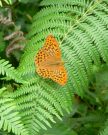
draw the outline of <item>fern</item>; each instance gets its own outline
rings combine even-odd
[[[105,128],[101,130],[99,134],[100,135],[107,135],[108,133],[108,119],[105,123],[104,127],[102,128]]]
[[[14,101],[13,110],[19,112],[18,114],[21,119],[22,125],[24,125],[24,133],[20,133],[20,131],[14,133],[19,134],[25,134],[29,135],[30,134],[34,135],[42,129],[47,129],[48,126],[51,127],[51,122],[56,122],[56,118],[61,119],[65,112],[70,112],[72,105],[72,97],[73,93],[77,93],[79,95],[83,97],[86,90],[87,90],[90,76],[93,72],[93,65],[101,67],[102,63],[108,63],[108,28],[108,0],[98,0],[94,1],[90,0],[62,0],[58,1],[54,0],[45,0],[40,3],[41,11],[37,13],[34,17],[32,26],[30,32],[28,36],[29,41],[27,44],[24,55],[23,54],[18,70],[19,76],[28,82],[28,85],[23,85],[14,92],[10,94],[11,99]],[[57,38],[58,42],[59,42],[66,68],[68,72],[68,81],[66,86],[62,87],[47,79],[44,79],[38,76],[38,75],[35,71],[34,59],[37,52],[42,46],[47,35],[52,34]],[[5,65],[6,70],[2,71],[2,75],[4,72],[9,76],[15,79],[15,76],[11,74],[13,74],[13,69],[8,68],[7,63],[1,65]],[[6,116],[9,117],[10,112],[7,111]],[[3,99],[4,105],[5,108],[6,103],[5,99]],[[11,103],[10,98],[7,102]],[[7,123],[3,125],[9,125]],[[9,129],[7,127],[3,129]],[[13,129],[11,125],[10,129]],[[0,63],[4,63],[3,61]],[[7,72],[10,70],[11,72]]]
[[[42,128],[46,129],[46,125],[47,126],[51,127],[49,120],[53,122],[55,122],[54,118],[55,116],[59,118],[61,120],[62,115],[63,117],[63,109],[67,111],[68,112],[70,112],[69,107],[70,105],[71,107],[71,103],[68,98],[69,93],[67,91],[67,99],[66,101],[65,91],[60,91],[56,92],[54,89],[49,86],[48,85],[46,89],[44,86],[44,82],[43,85],[43,87],[41,87],[37,84],[31,86],[24,86],[17,90],[13,95],[14,98],[19,107],[18,106],[18,111],[22,112],[20,114],[22,117],[23,122],[27,127],[27,129],[31,132],[29,133],[35,134],[35,131],[40,131],[38,130]],[[49,90],[52,89],[52,91]]]
[[[108,133],[108,126],[99,134],[100,135],[107,135]]]
[[[54,123],[52,128],[48,128],[48,130],[47,131],[43,130],[40,131],[39,135],[47,135],[45,134],[52,135],[76,135],[78,134],[67,125],[66,121],[59,122],[59,120],[55,125]]]
[[[12,79],[19,83],[25,83],[27,82],[23,80],[18,73],[14,68],[14,67],[11,66],[13,65],[9,64],[9,62],[3,59],[1,59],[0,62],[0,74],[5,75],[5,73],[8,78],[6,79]]]
[[[3,128],[4,130],[8,130],[8,132],[12,131],[13,133],[18,134],[25,134],[23,135],[27,134],[27,132],[24,127],[24,126],[21,122],[21,117],[19,117],[19,116],[18,112],[19,113],[16,109],[16,107],[17,109],[16,104],[12,98],[8,96],[6,96],[6,93],[9,95],[10,94],[6,92],[6,90],[6,88],[2,88],[1,90],[0,88],[0,129]]]
[[[12,4],[12,0],[5,0],[3,1],[7,3],[5,4]],[[2,1],[0,0],[0,5],[2,8],[3,4],[2,6]]]

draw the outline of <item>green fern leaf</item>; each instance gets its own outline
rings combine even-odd
[[[14,68],[14,66],[13,68],[11,64],[9,64],[9,62],[3,59],[1,59],[0,62],[0,74],[5,75],[6,73],[6,76],[10,79],[12,79],[19,83],[26,83],[26,81],[24,81],[18,73]]]
[[[99,132],[99,135],[107,135],[108,133],[108,119],[105,123],[104,128],[103,126],[104,129]]]
[[[22,124],[21,117],[20,118],[19,113],[16,109],[17,107],[14,101],[10,96],[9,98],[9,92],[7,96],[5,92],[6,90],[6,88],[1,88],[0,91],[0,129],[2,128],[3,130],[7,130],[9,132],[11,131],[16,134],[21,135],[19,134],[24,135],[28,135],[28,133],[25,129],[24,125]]]

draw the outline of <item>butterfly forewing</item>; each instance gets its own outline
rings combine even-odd
[[[45,51],[51,58],[54,57],[57,59],[57,57],[60,61],[61,59],[61,53],[58,43],[55,38],[51,35],[49,35],[46,39],[46,41],[43,48],[44,48]]]
[[[45,52],[43,48],[38,52],[38,53],[36,57],[35,62],[37,67],[41,66],[45,66],[44,63],[46,61],[50,58],[49,57]]]
[[[37,54],[35,61],[35,63],[37,67],[37,69],[36,70],[39,75],[44,77],[45,78],[49,78],[58,83],[61,85],[65,85],[67,81],[67,73],[64,66],[62,61],[61,58],[61,53],[58,42],[56,40],[52,35],[49,35],[46,39],[44,46],[41,48]]]

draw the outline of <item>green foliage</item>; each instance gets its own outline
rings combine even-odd
[[[106,126],[102,132],[101,131],[100,135],[107,135],[108,133],[108,126],[106,124]],[[108,125],[108,122],[107,123]]]
[[[45,131],[45,130],[40,131],[39,135],[77,135],[77,133],[73,130],[71,128],[66,122],[65,120],[61,122],[57,121],[57,123],[52,125],[54,126],[51,128],[47,128],[49,129]]]
[[[25,3],[37,3],[41,0],[19,0],[20,2]]]
[[[4,33],[0,32],[0,54],[5,48],[5,42],[3,40],[3,34]]]
[[[7,3],[5,4],[11,5],[15,2],[17,1],[13,0],[0,0],[0,6],[3,7],[3,3]],[[18,0],[19,2],[26,3],[33,3],[37,2],[37,3],[41,0]]]
[[[5,59],[1,59],[0,62],[0,74],[4,75],[7,74],[5,75],[9,78],[7,79],[12,79],[19,83],[26,83],[26,81],[24,81],[18,73],[14,68],[14,66],[13,68],[11,64],[8,63],[10,62],[3,60]]]
[[[7,96],[6,95],[10,93],[5,94],[7,93],[5,93],[5,88],[1,88],[3,89],[0,89],[0,119],[1,117],[0,122],[0,128],[3,128],[4,130],[8,130],[9,133],[12,129],[12,131],[13,133],[18,134],[25,134],[23,135],[27,134],[27,132],[24,128],[24,125],[22,124],[20,119],[22,118],[19,116],[19,112],[16,110],[17,106],[13,99],[11,97]]]
[[[34,16],[33,21],[30,32],[27,36],[28,41],[23,55],[19,64],[18,68],[16,69],[7,61],[3,59],[0,60],[0,74],[7,76],[4,79],[5,83],[0,85],[4,88],[0,88],[0,129],[20,135],[40,135],[44,135],[46,134],[55,135],[59,134],[64,135],[85,135],[83,134],[92,135],[92,134],[96,135],[100,132],[101,135],[106,135],[108,130],[107,126],[103,125],[107,118],[107,97],[101,96],[100,86],[98,86],[98,82],[100,84],[106,81],[101,82],[102,78],[104,78],[106,73],[100,78],[98,73],[93,81],[97,84],[96,87],[90,80],[94,72],[94,67],[100,69],[103,64],[108,64],[108,0],[59,0],[61,1],[53,0],[43,0],[40,4],[40,11]],[[34,62],[35,57],[40,48],[44,45],[45,39],[51,33],[58,41],[61,49],[64,62],[66,68],[68,72],[68,80],[67,84],[63,87],[48,79],[44,79],[37,74],[35,70],[36,66]],[[10,84],[12,91],[10,91],[6,82],[6,80]],[[14,79],[15,84],[11,83],[10,79]],[[94,89],[89,88],[89,82],[91,83],[90,86]],[[103,92],[107,93],[107,89]],[[105,90],[102,86],[102,91]],[[65,117],[63,120],[64,115]]]
[[[4,0],[4,2],[8,4],[12,4],[12,0]],[[2,4],[2,1],[0,0],[0,6],[4,6]]]

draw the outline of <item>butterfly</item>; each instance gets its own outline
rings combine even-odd
[[[64,66],[64,63],[61,58],[61,53],[58,42],[56,40],[52,35],[48,35],[45,41],[45,42],[44,46],[40,49],[35,58],[36,70],[37,73],[44,78],[49,78],[56,82],[57,83],[63,86],[64,85],[66,84],[67,80],[67,72]]]

